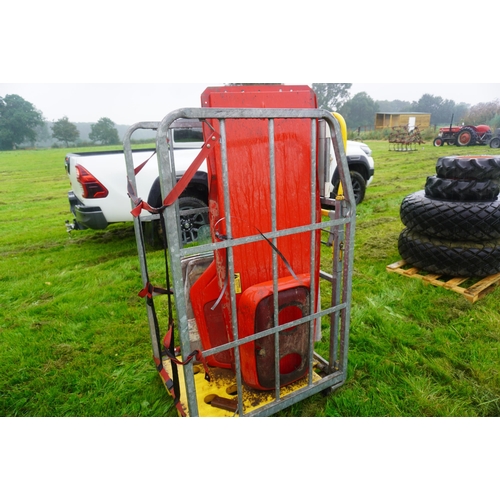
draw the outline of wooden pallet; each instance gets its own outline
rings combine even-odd
[[[493,291],[500,282],[500,273],[483,278],[459,277],[450,277],[438,274],[426,273],[408,264],[403,259],[393,264],[388,265],[386,268],[388,272],[394,272],[404,276],[419,279],[426,285],[430,284],[434,286],[439,286],[458,293],[465,297],[469,302],[473,303]],[[459,286],[466,282],[470,282],[470,286],[466,287]]]

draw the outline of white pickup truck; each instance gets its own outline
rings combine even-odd
[[[65,221],[68,231],[79,229],[104,229],[111,223],[132,221],[131,204],[127,191],[126,165],[123,150],[101,152],[69,153],[65,159],[65,166],[72,188],[68,193],[70,209],[74,217],[73,222]],[[360,203],[364,198],[366,186],[371,183],[374,173],[374,163],[369,147],[362,143],[347,140],[346,156],[351,176],[356,203]],[[136,176],[137,195],[153,207],[158,207],[162,204],[157,161],[153,156],[155,149],[133,150],[134,166],[136,167],[151,158]],[[173,146],[177,179],[179,179],[191,164],[203,143],[202,129],[199,122],[194,123],[183,123],[183,127],[173,129]],[[189,210],[207,207],[208,199],[208,180],[205,162],[198,170],[179,200],[179,210]],[[208,214],[199,211],[194,214],[182,215],[180,223],[183,242],[196,241],[200,229],[208,223]],[[333,190],[331,197],[335,196],[338,183],[338,173],[335,165],[331,165]]]

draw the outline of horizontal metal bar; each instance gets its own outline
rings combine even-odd
[[[242,416],[246,417],[264,417],[272,415],[312,395],[320,392],[326,389],[340,387],[344,382],[346,378],[346,373],[342,372],[335,372],[334,374],[328,375],[320,380],[307,385],[289,394],[283,396],[277,401],[269,403],[265,406],[252,411]]]
[[[259,234],[257,235],[249,236],[218,241],[218,242],[205,244],[194,247],[187,247],[180,250],[180,256],[184,257],[192,255],[196,253],[218,250],[230,247],[263,241],[263,236]],[[266,238],[270,240],[281,237],[320,230],[323,230],[348,223],[350,219],[346,218],[334,219],[304,226],[299,226],[292,228],[262,233]]]
[[[305,323],[310,323],[322,317],[342,310],[347,307],[347,303],[342,303],[335,306],[319,311],[316,313],[305,316],[297,320],[270,328],[239,339],[228,342],[220,346],[202,351],[204,356],[209,356],[220,352],[239,347],[244,344],[254,341],[267,336],[272,335],[285,329],[290,329]]]

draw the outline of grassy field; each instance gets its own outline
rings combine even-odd
[[[132,224],[120,224],[103,231],[66,232],[64,221],[70,217],[66,193],[69,187],[63,164],[66,149],[0,152],[0,356],[0,416],[176,416],[152,361],[145,307],[137,293],[142,286]],[[390,151],[387,142],[371,141],[377,174],[358,210],[355,248],[348,379],[345,385],[329,397],[317,395],[281,412],[279,416],[500,416],[499,331],[498,290],[472,305],[459,294],[386,272],[386,266],[399,260],[397,240],[403,226],[399,218],[399,207],[405,195],[424,188],[426,176],[433,174],[437,157],[449,154],[490,154],[493,150],[483,146],[464,149],[446,146],[438,149],[428,143],[411,152]]]

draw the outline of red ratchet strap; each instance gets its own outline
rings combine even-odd
[[[210,377],[207,363],[203,357],[201,351],[197,350],[193,351],[183,362],[176,358],[175,354],[172,354],[169,349],[173,329],[171,325],[163,341],[163,344],[165,348],[162,354],[167,356],[169,360],[177,365],[181,365],[184,366],[191,362],[194,358],[203,364],[205,372],[205,379],[210,382]],[[180,416],[185,417],[187,416],[181,403],[175,392],[174,382],[163,365],[162,360],[154,357],[154,359],[157,370],[163,381],[165,386],[171,395],[174,401],[174,403]]]
[[[154,155],[156,154],[156,149],[151,156],[141,164],[137,167],[134,170],[134,174],[137,175]]]
[[[152,207],[141,199],[138,198],[132,185],[129,178],[127,178],[127,189],[128,195],[131,199],[135,206],[135,207],[131,212],[134,217],[138,217],[142,211],[143,208],[150,212],[154,214],[159,213],[159,209]]]
[[[180,416],[185,417],[187,416],[184,410],[180,401],[177,397],[175,393],[173,380],[169,376],[160,359],[154,357],[154,359],[158,373],[159,373],[163,381],[165,386],[171,395],[174,400],[174,403],[177,409]]]
[[[220,140],[220,135],[213,128],[210,136],[206,141],[202,147],[202,149],[183,176],[172,189],[163,202],[163,206],[167,207],[173,204],[188,185],[197,170],[213,150],[214,145]]]
[[[151,300],[154,296],[172,294],[172,290],[166,290],[166,289],[153,286],[150,282],[147,282],[145,286],[138,294],[138,296],[142,298],[146,297]]]
[[[153,214],[160,213],[164,208],[173,204],[179,197],[186,188],[196,172],[209,155],[210,155],[220,138],[220,134],[213,129],[212,130],[210,136],[205,142],[202,147],[201,150],[185,173],[168,194],[163,202],[162,207],[156,208],[152,207],[141,199],[137,197],[129,179],[127,189],[130,197],[136,206],[131,212],[134,217],[139,216],[143,208]]]
[[[178,365],[184,366],[191,362],[195,358],[198,362],[202,363],[204,368],[205,374],[205,378],[209,383],[211,379],[209,371],[208,366],[200,350],[196,350],[192,351],[186,358],[185,361],[180,361],[175,355],[171,353],[170,348],[173,329],[173,325],[171,325],[165,336],[163,342],[165,349],[163,353],[173,362]]]

